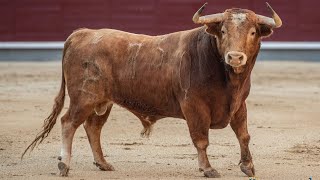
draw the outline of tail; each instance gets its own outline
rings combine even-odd
[[[61,112],[63,108],[64,104],[65,96],[65,81],[63,69],[63,64],[62,66],[62,77],[60,90],[57,96],[56,95],[54,106],[53,106],[51,114],[44,120],[43,128],[42,131],[39,132],[36,137],[33,141],[25,150],[21,156],[21,158],[22,160],[24,156],[28,150],[33,151],[33,149],[43,141],[49,134],[54,126],[56,122],[57,118]],[[65,53],[67,48],[70,44],[70,41],[66,41],[65,46],[63,52],[63,58],[61,59],[64,59]]]
[[[56,96],[54,105],[51,113],[44,121],[43,127],[42,131],[39,132],[36,137],[30,145],[26,148],[21,157],[21,160],[28,150],[33,151],[34,148],[38,145],[47,137],[54,126],[56,122],[57,118],[61,112],[63,108],[64,104],[65,94],[65,82],[63,72],[62,73],[62,80],[60,90],[58,95]]]

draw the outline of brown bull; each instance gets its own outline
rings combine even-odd
[[[250,90],[250,76],[259,51],[261,38],[268,36],[272,33],[272,29],[280,27],[283,22],[268,4],[274,18],[257,15],[249,10],[233,8],[227,10],[223,13],[201,16],[205,5],[194,14],[193,22],[205,26],[195,29],[158,36],[139,35],[110,29],[93,30],[89,29],[82,29],[75,32],[66,40],[64,48],[62,66],[62,82],[60,92],[56,98],[52,113],[44,122],[44,128],[26,150],[32,149],[48,135],[56,122],[57,118],[63,107],[65,95],[65,85],[68,91],[70,99],[69,109],[61,119],[62,129],[62,146],[58,166],[62,176],[67,176],[69,169],[73,137],[77,128],[83,123],[88,137],[96,164],[101,170],[115,170],[105,159],[102,153],[100,139],[101,129],[107,119],[113,104],[117,104],[127,109],[136,115],[141,121],[144,127],[142,136],[148,136],[151,130],[152,124],[163,117],[172,117],[185,119],[189,128],[190,135],[198,153],[199,167],[207,177],[220,177],[219,173],[210,165],[206,151],[209,144],[208,135],[209,129],[218,129],[223,128],[230,124],[239,141],[241,152],[241,169],[247,176],[255,176],[254,167],[248,145],[250,137],[247,128],[247,117],[246,100]]]

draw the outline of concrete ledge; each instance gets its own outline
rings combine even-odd
[[[307,61],[319,61],[320,63],[320,42],[263,42],[261,46],[261,50],[258,57],[258,60],[288,60]]]
[[[54,41],[50,42],[0,42],[0,61],[40,61],[57,60],[61,60],[62,56],[62,51],[64,42],[60,41]],[[258,57],[259,60],[289,60],[312,61],[320,61],[320,42],[263,42],[261,46],[261,50]]]
[[[49,42],[0,42],[0,49],[34,49],[63,49],[64,42],[62,41],[51,41]]]
[[[320,50],[320,42],[262,42],[261,49],[264,50]]]
[[[62,56],[62,51],[64,43],[65,42],[59,41],[51,41],[49,42],[0,42],[0,61],[40,61],[57,60],[61,60]]]

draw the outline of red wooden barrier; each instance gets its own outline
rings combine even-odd
[[[64,41],[73,30],[81,27],[96,28],[113,28],[137,33],[141,33],[153,35],[162,34],[196,27],[191,20],[194,13],[205,1],[195,0],[89,0],[0,0],[0,41]],[[284,24],[282,28],[275,30],[277,33],[267,40],[286,41],[320,41],[320,37],[317,30],[320,29],[320,15],[316,0],[308,0],[308,2],[301,0],[289,1],[269,0],[270,3],[283,19]],[[207,14],[221,12],[227,8],[236,7],[251,9],[257,13],[265,15],[269,15],[264,1],[258,0],[207,0],[209,3],[205,12]]]

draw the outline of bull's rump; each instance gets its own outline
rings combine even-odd
[[[67,55],[64,59],[64,71],[66,75],[67,85],[75,86],[78,88],[71,88],[77,90],[82,89],[81,91],[92,95],[96,95],[99,101],[111,101],[120,105],[132,111],[146,115],[151,115],[181,117],[179,103],[176,96],[179,91],[179,82],[177,82],[177,72],[179,69],[179,50],[178,45],[179,37],[176,35],[150,36],[133,34],[111,29],[93,30],[83,29],[72,34],[68,39],[66,43],[71,42],[67,49]],[[76,73],[77,77],[73,78]]]

